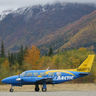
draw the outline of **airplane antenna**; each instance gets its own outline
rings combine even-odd
[[[49,67],[45,70],[49,70],[51,68]]]

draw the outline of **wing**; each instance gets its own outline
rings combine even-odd
[[[42,78],[44,79],[37,80],[36,83],[41,83],[45,82],[48,83],[52,83],[53,79],[54,78]]]

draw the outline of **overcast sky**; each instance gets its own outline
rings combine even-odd
[[[70,2],[74,2],[87,3],[96,3],[96,0],[0,0],[0,11],[10,9],[15,9],[20,7],[34,5],[39,4],[43,4],[43,5],[47,3],[53,3],[57,1],[60,1],[67,2],[65,1]]]

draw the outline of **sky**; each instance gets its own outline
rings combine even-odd
[[[44,5],[45,4],[49,3],[53,3],[57,1],[63,2],[61,1],[66,2],[66,1],[69,2],[73,2],[86,3],[96,3],[96,0],[0,0],[0,12],[4,10],[15,9],[16,9],[20,7],[30,6],[40,4]]]

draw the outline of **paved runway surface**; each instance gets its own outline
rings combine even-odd
[[[62,92],[58,91],[60,92],[12,92],[14,93],[6,92],[0,92],[0,96],[96,96],[96,92],[94,91],[60,91]]]

